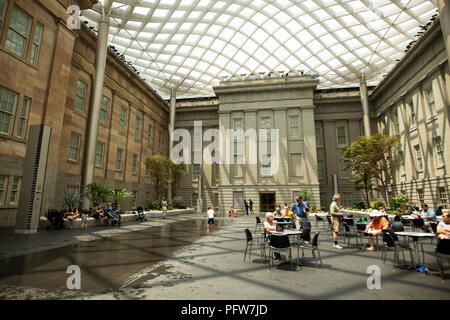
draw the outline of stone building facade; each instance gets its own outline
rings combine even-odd
[[[96,35],[84,26],[78,30],[68,30],[66,23],[68,16],[65,8],[71,4],[77,4],[84,8],[91,6],[93,1],[2,0],[0,8],[0,88],[1,92],[0,167],[0,226],[14,226],[19,196],[23,166],[27,143],[29,125],[41,124],[51,127],[52,131],[43,198],[42,215],[50,208],[61,209],[64,192],[69,188],[79,189],[84,158],[88,110],[90,109],[93,83],[96,39]],[[112,188],[126,188],[136,193],[123,204],[127,210],[152,197],[152,185],[143,163],[146,158],[155,154],[168,155],[168,105],[148,86],[109,50],[107,61],[101,119],[99,129],[94,181]]]

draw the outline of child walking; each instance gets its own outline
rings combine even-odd
[[[89,216],[87,212],[83,212],[82,215],[82,217],[81,228],[82,230],[84,225],[85,229],[87,229],[87,225],[88,217]]]
[[[207,224],[207,232],[209,232],[210,224],[211,224],[213,228],[213,232],[215,232],[215,228],[214,217],[215,214],[213,209],[211,208],[213,207],[208,207],[207,214],[208,223]]]

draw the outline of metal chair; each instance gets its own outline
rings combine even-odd
[[[348,239],[348,245],[350,248],[350,244],[352,236],[355,238],[356,243],[356,247],[360,246],[359,245],[358,241],[359,237],[359,233],[355,230],[354,229],[352,230],[348,224],[344,223],[343,226],[344,226],[345,234],[345,239],[347,239]],[[344,244],[345,242],[345,240],[344,239]]]
[[[301,264],[303,265],[304,253],[304,249],[311,250],[313,258],[316,264],[316,268],[319,268],[316,257],[315,252],[316,250],[320,261],[320,265],[322,265],[322,262],[319,249],[318,246],[318,239],[320,232],[316,232],[311,242],[310,243],[305,241],[297,247],[298,251],[297,252],[297,257],[299,257],[299,253],[300,247],[302,250],[302,260]]]
[[[291,249],[291,246],[288,235],[284,235],[270,234],[269,239],[269,268],[270,270],[271,261],[275,260],[274,259],[274,253],[279,253],[277,254],[286,253],[288,258],[289,258],[291,264],[291,268],[293,269],[293,265]]]
[[[412,229],[412,220],[410,219],[401,218],[401,220],[400,220],[403,225],[404,226],[406,231],[411,231]]]
[[[441,276],[443,281],[445,281],[445,278],[444,269],[441,263],[440,259],[446,259],[450,264],[450,239],[439,239],[435,251],[435,253],[438,265],[440,269]]]
[[[329,227],[330,233],[332,236],[333,232],[333,228],[331,220],[331,217],[328,215],[326,216]]]
[[[323,218],[317,215],[315,215],[316,223],[316,228],[319,229],[320,229],[319,226],[319,224],[323,223],[322,224],[326,221]]]
[[[260,248],[261,252],[261,257],[265,262],[266,260],[265,239],[262,237],[253,238],[251,231],[248,228],[244,230],[245,232],[247,241],[244,254],[244,263],[247,255],[247,251],[248,247],[250,247],[248,256],[250,259],[253,245],[254,245]]]
[[[424,224],[424,220],[421,218],[417,219],[413,219],[412,221],[412,225],[414,228],[418,228],[422,230],[423,230]]]
[[[260,217],[256,216],[256,221],[255,230],[254,232],[256,233],[261,232],[262,224]]]
[[[413,250],[408,243],[399,241],[397,236],[394,231],[383,229],[382,232],[383,241],[386,245],[382,247],[381,253],[381,257],[385,265],[388,250],[394,251],[393,263],[395,266],[395,260],[397,257],[397,264],[399,264],[399,252],[402,252],[404,262],[406,265],[406,261],[404,253],[406,251],[410,251],[411,264],[414,264]]]

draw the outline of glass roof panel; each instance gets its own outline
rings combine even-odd
[[[177,88],[177,97],[214,96],[212,86],[232,77],[251,73],[261,76],[270,72],[300,72],[317,74],[319,81],[319,88],[357,86],[361,75],[364,71],[369,85],[377,85],[385,73],[392,69],[397,59],[401,59],[405,54],[406,45],[417,38],[419,27],[426,24],[437,11],[435,0],[308,0],[304,1],[290,0],[218,0],[101,0],[93,8],[83,11],[83,19],[96,30],[104,5],[111,1],[109,46],[111,45],[141,72],[148,83],[164,98],[169,97],[171,84]]]

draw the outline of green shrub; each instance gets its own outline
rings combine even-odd
[[[396,211],[402,210],[402,204],[404,204],[406,206],[410,205],[409,204],[409,197],[404,194],[399,194],[399,195],[390,199],[390,203],[391,209],[398,210]]]
[[[311,191],[309,189],[305,188],[303,189],[299,192],[299,196],[301,196],[302,197],[304,202],[306,202],[310,200],[311,196]]]
[[[352,209],[365,209],[366,205],[365,207],[365,202],[361,201],[359,202],[357,202],[353,203]]]
[[[158,200],[147,200],[146,206],[147,204],[147,210],[159,210],[160,208],[160,201]]]
[[[310,209],[311,214],[312,213],[316,213],[317,212],[317,208],[314,206],[313,205]]]
[[[380,207],[384,207],[384,203],[378,200],[370,203],[372,204],[370,205],[371,209],[378,209]]]

